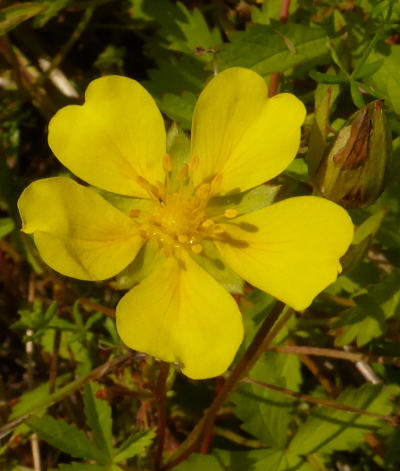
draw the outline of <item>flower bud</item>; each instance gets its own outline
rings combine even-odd
[[[352,116],[339,132],[328,155],[323,161],[315,176],[316,190],[323,196],[342,205],[347,208],[361,208],[373,204],[384,190],[391,159],[391,132],[382,107],[382,100],[378,100],[357,111]]]

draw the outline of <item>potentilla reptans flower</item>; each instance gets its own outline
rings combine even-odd
[[[209,211],[209,203],[212,197],[243,192],[272,179],[284,170],[296,156],[300,140],[300,129],[306,114],[304,106],[295,96],[285,93],[269,98],[265,81],[255,72],[239,67],[224,71],[212,79],[201,94],[194,110],[190,161],[178,173],[175,185],[170,180],[172,161],[166,153],[166,134],[163,119],[153,99],[137,81],[119,76],[106,76],[93,81],[88,87],[84,106],[70,105],[58,111],[49,124],[49,145],[59,160],[79,178],[98,188],[129,197],[148,200],[141,211],[137,209],[125,213],[108,202],[96,191],[61,176],[33,182],[21,195],[19,205],[24,232],[33,234],[36,245],[44,261],[55,270],[65,275],[84,280],[103,280],[117,275],[131,263],[145,244],[155,244],[161,261],[147,277],[125,294],[117,306],[117,330],[127,346],[169,362],[179,362],[184,374],[192,378],[209,378],[223,373],[230,365],[243,337],[241,314],[232,296],[206,271],[195,261],[196,254],[201,254],[206,244],[213,244],[227,264],[245,280],[298,310],[305,309],[317,294],[335,280],[341,269],[339,258],[344,254],[352,240],[353,229],[350,218],[341,207],[323,198],[312,196],[293,197],[248,214],[238,215],[235,208],[223,208],[219,215]]]

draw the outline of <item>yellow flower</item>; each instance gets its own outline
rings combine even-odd
[[[19,205],[24,232],[33,234],[36,245],[44,261],[61,274],[84,280],[103,280],[114,276],[127,267],[147,242],[155,243],[162,261],[155,270],[122,298],[117,307],[117,329],[123,341],[130,347],[169,362],[179,362],[184,374],[192,378],[206,378],[221,374],[228,368],[242,340],[243,334],[241,315],[233,298],[215,279],[193,260],[211,242],[230,267],[246,280],[298,310],[306,308],[317,294],[334,281],[341,269],[339,261],[351,242],[353,230],[350,218],[342,208],[327,200],[312,196],[294,197],[245,215],[240,215],[231,207],[212,217],[207,206],[211,197],[245,191],[275,177],[289,165],[297,153],[305,110],[303,104],[293,95],[284,93],[269,99],[265,81],[255,72],[239,67],[224,71],[211,80],[199,97],[194,113],[190,164],[182,167],[175,186],[170,181],[172,161],[166,154],[166,135],[163,119],[153,99],[137,81],[118,76],[108,76],[93,81],[86,90],[86,104],[66,106],[57,113],[49,124],[49,145],[59,160],[83,181],[107,191],[148,201],[146,211],[134,210],[127,214],[113,206],[95,191],[62,176],[35,181],[21,195]]]

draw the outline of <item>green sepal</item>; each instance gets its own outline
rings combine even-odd
[[[315,110],[314,120],[311,129],[308,147],[307,160],[310,178],[314,178],[320,166],[325,150],[329,127],[329,117],[332,94],[332,89],[328,88]]]
[[[150,212],[153,206],[153,202],[149,199],[132,197],[115,194],[95,187],[90,187],[99,194],[108,202],[113,206],[121,211],[126,214],[128,214],[133,210],[139,210],[141,214],[146,214]]]
[[[223,259],[213,242],[207,241],[206,240],[202,242],[203,249],[200,254],[191,253],[192,258],[229,292],[236,294],[242,294],[243,292],[244,280],[229,267]]]
[[[269,205],[273,202],[279,191],[280,187],[279,185],[264,185],[264,184],[242,193],[238,193],[230,195],[220,196],[216,196],[209,201],[207,208],[207,213],[210,217],[223,214],[225,209],[229,208],[238,210],[238,215],[244,215],[251,212],[259,210]]]
[[[111,284],[117,289],[126,290],[132,288],[133,286],[141,281],[160,266],[165,259],[161,253],[159,243],[155,240],[150,239],[141,249],[131,264],[130,264],[116,277],[116,281]]]
[[[170,176],[170,183],[172,191],[177,191],[179,188],[179,182],[178,175],[181,169],[184,165],[189,163],[190,157],[190,140],[180,126],[175,122],[173,122],[167,133],[167,152],[170,156],[172,160],[172,170]]]

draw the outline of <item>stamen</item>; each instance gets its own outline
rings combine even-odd
[[[190,240],[188,236],[184,234],[179,234],[177,238],[180,243],[184,244],[188,242],[190,241],[188,240]]]
[[[140,215],[141,211],[140,209],[131,209],[128,214],[130,218],[136,218]]]
[[[210,184],[206,183],[205,183],[203,184],[202,184],[197,188],[195,193],[198,198],[201,199],[205,200],[209,197],[210,191]]]
[[[166,189],[164,184],[159,181],[156,181],[155,183],[158,195],[157,195],[160,199],[164,199],[166,194]]]
[[[213,233],[218,234],[222,234],[225,230],[222,226],[218,225],[215,225],[213,228]]]
[[[172,159],[170,155],[166,154],[163,159],[163,168],[166,173],[170,173],[172,171],[172,167],[173,165]]]
[[[213,178],[213,179],[211,183],[211,187],[212,191],[213,194],[217,192],[220,188],[222,184],[223,177],[220,173]]]
[[[209,228],[215,224],[215,222],[211,219],[206,219],[202,224],[203,227],[205,228]]]
[[[235,218],[238,214],[238,211],[235,209],[229,208],[224,211],[224,216],[229,219]]]
[[[195,245],[191,246],[191,250],[196,254],[200,254],[203,250],[203,248],[201,244],[193,244]]]
[[[199,165],[199,156],[197,155],[192,155],[190,160],[189,163],[189,171],[191,172],[196,171]]]
[[[155,187],[143,177],[139,175],[136,178],[137,183],[143,188],[145,189],[148,194],[153,200],[157,200],[159,197],[157,188]]]
[[[183,180],[184,180],[188,177],[189,169],[188,165],[186,164],[184,164],[179,171],[178,175],[178,179],[182,181]]]

